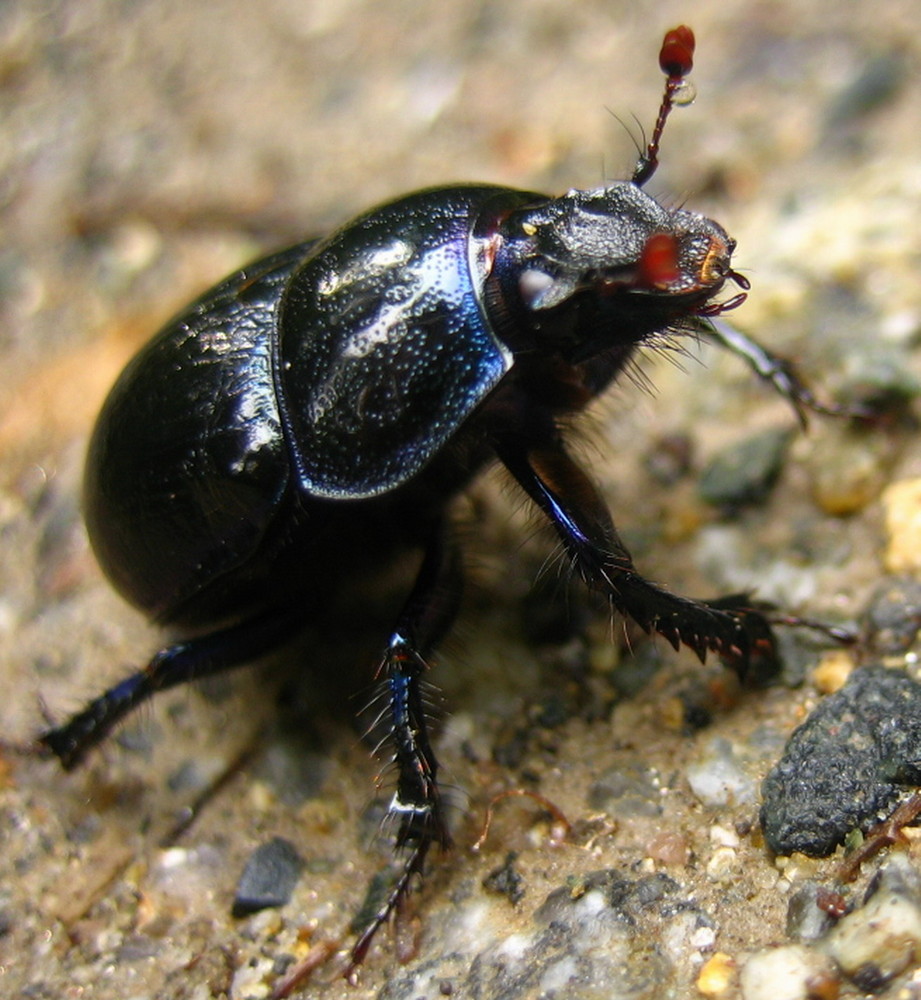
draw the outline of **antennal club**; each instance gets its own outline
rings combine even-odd
[[[634,184],[641,187],[657,170],[659,145],[666,121],[675,104],[689,103],[689,100],[679,100],[678,95],[686,87],[685,78],[693,67],[693,57],[695,42],[693,31],[684,24],[665,33],[659,56],[659,64],[666,77],[665,89],[652,135],[646,149],[639,157],[631,179]]]

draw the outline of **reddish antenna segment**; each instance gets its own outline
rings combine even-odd
[[[690,73],[693,66],[693,55],[695,47],[695,38],[692,30],[684,24],[667,32],[664,37],[659,56],[660,67],[667,77],[680,79]]]
[[[677,101],[676,96],[685,78],[693,67],[693,56],[695,45],[695,38],[692,30],[684,24],[665,33],[659,56],[659,64],[666,77],[665,90],[651,138],[646,149],[639,157],[631,181],[640,187],[653,175],[658,165],[658,154],[660,141],[667,118]]]

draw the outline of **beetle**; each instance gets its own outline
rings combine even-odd
[[[812,398],[784,363],[715,318],[744,299],[748,283],[731,265],[735,243],[717,223],[686,209],[666,209],[642,190],[656,168],[663,127],[692,65],[693,33],[684,26],[667,33],[659,58],[667,83],[655,129],[630,179],[556,197],[486,184],[422,190],[374,209],[322,239],[285,249],[235,272],[172,320],[126,367],[104,404],[89,446],[84,491],[85,521],[99,564],[119,592],[156,622],[188,630],[189,637],[163,648],[147,664],[38,739],[70,769],[132,709],[158,691],[254,660],[323,615],[331,596],[407,551],[422,554],[417,575],[383,650],[378,671],[389,697],[389,749],[397,776],[390,810],[398,817],[396,843],[407,855],[394,889],[352,951],[352,967],[363,959],[375,931],[400,904],[433,845],[450,843],[420,683],[457,610],[462,561],[446,527],[447,504],[491,462],[498,461],[552,525],[581,578],[642,627],[703,656],[712,650],[743,672],[756,657],[774,657],[774,636],[766,615],[744,594],[709,602],[677,596],[639,574],[595,486],[567,451],[563,426],[609,386],[640,347],[660,345],[683,331],[710,337],[735,350],[800,409]],[[716,298],[730,281],[743,290],[722,303]]]

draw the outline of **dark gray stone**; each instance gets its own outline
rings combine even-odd
[[[235,917],[245,916],[265,908],[281,906],[289,901],[303,866],[303,862],[294,846],[284,838],[276,837],[255,849],[248,860],[236,890],[232,911]]]
[[[774,428],[755,435],[720,452],[702,472],[698,487],[701,497],[712,505],[729,509],[762,502],[775,482],[782,467],[787,448],[792,436],[790,430]]]
[[[791,736],[783,756],[763,781],[761,823],[768,846],[779,855],[798,851],[815,857],[830,854],[852,829],[872,826],[906,785],[919,783],[921,776],[921,686],[899,670],[868,666],[854,672],[845,687],[826,699]]]

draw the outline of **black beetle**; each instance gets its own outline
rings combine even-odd
[[[706,603],[676,596],[639,575],[592,483],[566,451],[561,420],[580,411],[616,378],[638,347],[664,342],[682,330],[720,340],[745,358],[798,406],[812,401],[783,363],[711,318],[745,297],[713,302],[728,280],[749,287],[730,266],[734,243],[718,224],[690,211],[665,209],[640,189],[655,170],[662,127],[692,62],[693,34],[683,27],[668,33],[659,59],[668,81],[656,129],[630,180],[556,198],[493,186],[457,186],[422,191],[374,209],[324,239],[285,249],[234,274],[169,323],[128,365],[106,401],[90,445],[84,494],[87,528],[101,566],[121,593],[158,622],[188,628],[193,637],[159,651],[148,664],[39,739],[69,769],[134,707],[157,691],[255,659],[323,615],[329,596],[408,549],[423,553],[417,578],[386,645],[378,673],[389,689],[390,745],[398,779],[391,809],[399,816],[397,843],[409,856],[389,900],[353,949],[353,963],[361,961],[374,932],[398,904],[433,843],[449,844],[420,685],[435,647],[452,623],[459,592],[460,561],[443,523],[448,502],[496,458],[550,521],[583,579],[644,628],[704,655],[711,649],[744,671],[754,656],[773,656],[771,624],[744,595]]]

